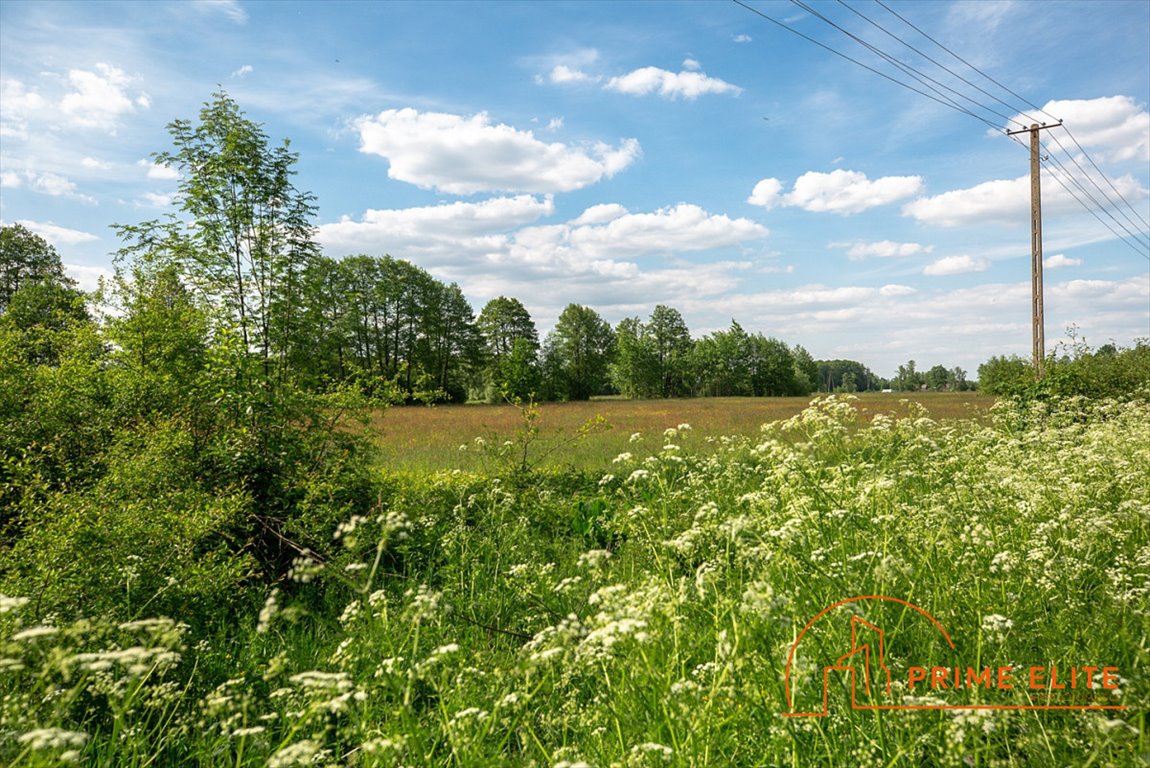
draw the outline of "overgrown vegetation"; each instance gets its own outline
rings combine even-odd
[[[4,228],[0,318],[0,762],[17,766],[285,766],[1004,765],[1131,764],[1147,751],[1150,525],[1150,411],[1144,391],[1145,348],[1084,353],[1054,365],[1042,395],[1001,402],[988,418],[936,420],[913,402],[898,413],[863,412],[849,396],[827,398],[752,435],[698,434],[667,405],[666,428],[633,431],[619,454],[590,467],[558,469],[545,460],[605,426],[593,417],[560,439],[543,433],[533,387],[575,400],[632,376],[636,395],[670,397],[695,392],[704,369],[713,394],[785,394],[823,375],[816,363],[780,342],[733,327],[694,343],[668,307],[616,334],[593,311],[573,305],[541,349],[523,307],[509,298],[484,309],[472,339],[461,295],[390,259],[325,260],[311,240],[311,198],[291,185],[293,158],[219,93],[193,123],[171,124],[176,150],[155,158],[182,170],[177,209],[169,218],[125,227],[119,272],[91,306],[66,278],[54,249],[20,228]],[[959,643],[947,664],[1117,667],[1116,684],[1092,694],[1117,710],[857,712],[836,688],[828,718],[785,719],[784,666],[800,629],[826,607],[853,595],[895,595],[929,609]],[[394,471],[377,461],[369,434],[354,424],[373,406],[475,387],[515,403],[520,422],[513,434],[468,442],[483,471]],[[936,636],[887,612],[886,664],[895,670],[920,661]],[[397,302],[372,286],[399,274],[424,287]],[[458,339],[471,338],[487,373],[470,379]],[[1054,695],[1050,690],[995,692],[1011,706]],[[821,670],[809,659],[787,678],[808,689]],[[337,294],[360,303],[351,320],[323,299]],[[835,360],[839,389],[865,373]],[[464,325],[420,325],[441,309]],[[903,685],[893,692],[904,703],[924,698]],[[899,377],[917,389],[913,363]],[[1075,393],[1122,395],[1098,401]]]

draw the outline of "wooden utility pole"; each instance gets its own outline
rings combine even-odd
[[[1030,137],[1031,209],[1032,251],[1032,332],[1033,360],[1036,378],[1041,379],[1044,374],[1045,343],[1044,338],[1043,274],[1042,228],[1041,219],[1040,150],[1039,131],[1057,125],[1033,124],[1028,128],[1006,132],[1009,136],[1029,131]]]

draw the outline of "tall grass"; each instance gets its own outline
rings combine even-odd
[[[810,397],[749,398],[733,397],[668,400],[598,399],[580,402],[538,404],[540,437],[531,452],[541,466],[556,469],[571,468],[589,470],[604,467],[619,453],[629,450],[631,434],[658,435],[668,424],[689,423],[695,427],[697,450],[704,450],[707,438],[757,435],[762,424],[792,417],[808,406]],[[488,454],[473,450],[459,451],[460,446],[479,436],[489,443],[517,442],[522,420],[519,411],[510,405],[469,404],[395,407],[375,415],[370,426],[378,441],[382,464],[389,468],[417,472],[458,469],[483,472],[491,470]],[[852,402],[865,418],[880,412],[904,416],[913,402],[925,405],[936,418],[944,420],[970,418],[987,411],[996,398],[974,392],[950,393],[923,392],[919,393],[864,393]],[[607,428],[597,430],[589,439],[570,441],[582,426],[601,417]],[[557,445],[562,449],[542,455]]]
[[[329,551],[298,559],[292,575],[230,639],[189,636],[175,618],[116,625],[94,620],[30,626],[25,598],[0,599],[0,759],[16,765],[437,766],[998,766],[1135,765],[1146,755],[1150,629],[1150,408],[1143,403],[999,404],[983,420],[935,420],[919,405],[897,415],[860,415],[858,400],[827,398],[754,434],[706,438],[680,418],[642,433],[592,478],[535,472],[488,476],[455,470],[406,479],[373,516],[345,521]],[[904,611],[885,609],[865,615],[887,630],[886,665],[900,673],[923,662],[968,666],[1117,666],[1117,688],[1091,691],[1091,701],[1126,709],[1083,711],[997,710],[862,711],[835,685],[827,718],[786,718],[785,661],[800,630],[825,607],[855,595],[890,595],[931,612],[956,643],[949,657],[931,626]],[[1029,705],[1058,696],[1053,690],[910,691],[902,676],[892,690],[899,701]],[[802,691],[843,651],[841,628],[858,605],[829,613],[830,629],[801,654],[792,678]]]

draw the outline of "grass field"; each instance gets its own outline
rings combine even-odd
[[[635,449],[630,437],[637,432],[652,443],[660,439],[664,429],[686,423],[692,426],[696,443],[705,447],[707,437],[758,435],[761,425],[792,417],[808,406],[812,397],[783,398],[710,398],[659,400],[598,399],[587,402],[539,404],[539,437],[528,458],[546,467],[588,469],[606,466],[617,454]],[[491,469],[489,453],[475,450],[474,439],[482,436],[489,445],[515,439],[524,422],[519,410],[509,405],[464,405],[395,407],[376,414],[370,425],[377,436],[384,466],[403,471],[467,470],[480,471]],[[996,398],[974,392],[952,393],[863,393],[854,402],[863,422],[880,413],[905,417],[910,401],[923,405],[935,420],[965,419],[985,414]],[[582,426],[602,416],[604,425],[588,438],[571,442]],[[462,444],[469,444],[469,450],[460,451]]]

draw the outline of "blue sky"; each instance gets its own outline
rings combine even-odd
[[[170,147],[166,123],[191,117],[220,85],[276,140],[289,136],[299,157],[297,185],[319,197],[318,237],[329,256],[364,253],[408,259],[463,288],[476,310],[501,293],[523,300],[544,333],[569,301],[590,305],[613,323],[665,303],[680,309],[696,337],[738,321],[745,328],[806,346],[817,358],[856,358],[887,376],[908,359],[975,371],[991,354],[1030,354],[1029,154],[999,130],[1037,105],[1069,126],[1049,153],[1099,200],[1086,171],[1122,210],[1088,212],[1049,173],[1045,175],[1046,335],[1051,348],[1073,323],[1092,345],[1150,337],[1150,129],[1150,4],[1146,0],[1074,2],[816,2],[813,10],[973,100],[958,102],[982,121],[892,83],[792,33],[797,31],[904,81],[909,78],[791,1],[745,0],[786,29],[732,2],[354,2],[4,2],[0,3],[0,220],[24,224],[53,242],[84,287],[109,270],[117,242],[109,225],[134,223],[166,213],[177,182],[171,170],[151,165],[150,154]],[[1011,96],[906,25],[908,21],[1010,90]],[[892,33],[984,90],[956,79],[886,33]],[[1136,236],[1119,240],[1112,215]],[[1107,176],[1098,177],[1069,134]]]

